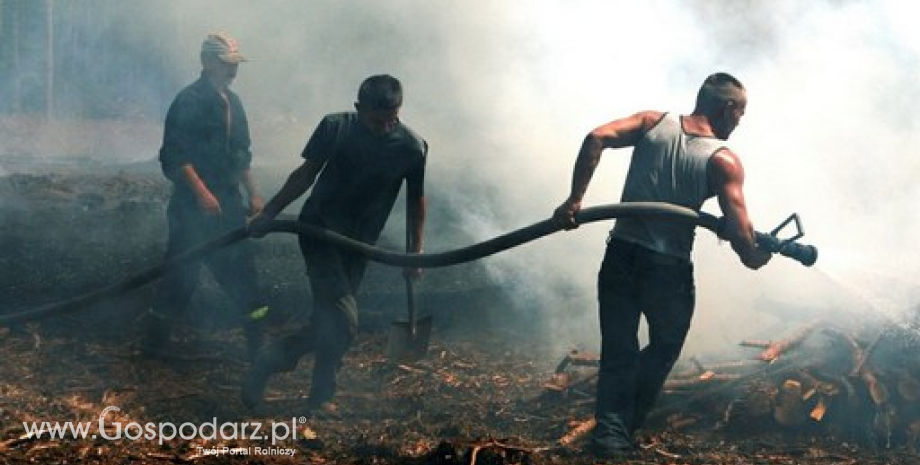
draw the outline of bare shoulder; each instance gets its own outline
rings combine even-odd
[[[628,146],[635,145],[641,137],[655,126],[663,118],[664,113],[652,111],[642,111],[625,117],[611,121],[594,129],[590,135],[598,140],[603,141],[604,148],[620,148]]]
[[[633,116],[639,123],[640,127],[646,132],[650,130],[664,118],[666,112],[651,110],[644,111],[640,111]]]
[[[714,152],[711,158],[711,163],[716,163],[727,167],[740,166],[741,164],[741,160],[737,153],[736,153],[727,147],[722,147]]]
[[[718,150],[710,157],[709,164],[710,173],[716,180],[727,181],[743,179],[744,173],[742,164],[739,156],[729,148],[723,147]]]

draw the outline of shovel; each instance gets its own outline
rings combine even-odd
[[[388,359],[395,362],[400,361],[413,361],[425,357],[428,351],[432,321],[431,315],[421,318],[417,318],[414,291],[414,282],[412,277],[405,276],[408,307],[408,321],[396,321],[391,324],[387,349]]]
[[[387,347],[387,356],[390,361],[395,362],[413,361],[425,357],[428,351],[432,321],[430,314],[418,320],[414,288],[414,277],[404,274],[407,298],[408,321],[396,321],[391,324]],[[410,241],[410,234],[407,222],[406,237],[406,248],[409,253]]]

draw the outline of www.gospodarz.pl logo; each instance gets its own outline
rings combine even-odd
[[[28,438],[41,438],[46,436],[52,439],[75,438],[84,439],[88,438],[95,439],[100,437],[107,440],[155,440],[161,445],[166,441],[175,439],[192,440],[266,440],[270,439],[272,445],[285,441],[295,441],[299,438],[297,425],[306,423],[306,417],[291,418],[290,422],[275,422],[268,424],[260,422],[226,422],[218,424],[217,419],[198,424],[187,422],[177,425],[171,422],[147,422],[147,423],[115,421],[107,424],[106,417],[113,412],[120,412],[120,407],[108,406],[100,413],[94,433],[93,422],[22,422]],[[279,454],[287,451],[278,449]]]

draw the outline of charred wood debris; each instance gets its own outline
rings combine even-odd
[[[774,433],[785,439],[831,438],[874,450],[904,450],[915,455],[920,445],[920,347],[920,329],[915,325],[887,320],[875,325],[862,320],[855,327],[842,325],[840,319],[815,319],[774,340],[742,340],[739,345],[750,352],[750,356],[736,360],[705,363],[694,357],[681,360],[666,382],[656,408],[649,417],[650,427],[671,430],[711,430],[738,437]],[[547,391],[568,399],[593,396],[599,358],[596,354],[572,351],[560,363],[545,385]],[[561,445],[574,443],[593,428],[593,419],[578,422],[560,441]]]
[[[894,463],[861,460],[888,451],[899,457],[916,457],[920,426],[920,363],[915,355],[919,345],[914,327],[894,323],[842,328],[840,320],[809,321],[773,340],[740,340],[739,351],[748,355],[735,360],[705,362],[692,357],[681,360],[670,377],[641,437],[647,460],[623,463],[723,463],[745,455],[736,448],[756,437],[779,457],[757,463],[806,463],[808,454],[819,453],[818,463]],[[523,353],[511,350],[496,359],[472,345],[434,345],[427,358],[411,363],[392,363],[380,355],[384,341],[371,334],[352,355],[342,382],[358,390],[345,392],[341,410],[331,417],[315,419],[301,433],[307,440],[296,444],[311,463],[432,463],[468,464],[581,463],[584,444],[594,425],[591,418],[598,361],[596,354],[576,350],[564,355],[552,374],[522,361]],[[127,410],[194,419],[208,395],[222,398],[205,410],[234,414],[235,379],[232,358],[202,356],[182,361],[193,372],[200,365],[214,368],[202,382],[163,379],[164,371],[152,370],[101,342],[78,351],[54,334],[30,330],[3,335],[9,341],[19,341],[22,354],[9,354],[15,359],[41,350],[76,358],[85,368],[62,370],[46,365],[37,370],[22,358],[12,374],[61,383],[90,382],[97,367],[105,364],[127,388],[76,386],[66,396],[47,392],[40,398],[18,396],[25,388],[4,387],[3,420],[42,419],[53,412],[92,416],[106,403],[116,402]],[[195,463],[202,459],[192,443],[166,446],[123,444],[28,438],[13,428],[2,432],[0,457],[67,458],[76,454],[133,455],[144,463]],[[302,400],[308,369],[273,384],[265,401],[277,412],[288,412]],[[75,388],[81,393],[101,391],[101,401],[90,400],[96,396],[73,395]],[[704,431],[702,445],[687,440]],[[157,389],[143,389],[150,382]]]

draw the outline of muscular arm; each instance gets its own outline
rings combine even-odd
[[[577,226],[574,216],[581,208],[582,200],[599,162],[603,150],[610,148],[621,148],[635,145],[645,133],[655,125],[661,119],[662,113],[653,111],[646,111],[607,123],[591,131],[585,138],[580,149],[574,166],[569,197],[555,210],[553,217],[568,230]]]
[[[732,248],[746,267],[753,269],[758,269],[767,263],[771,257],[770,253],[757,248],[755,240],[754,228],[748,214],[743,193],[744,171],[740,160],[734,152],[724,148],[712,156],[709,162],[709,177],[711,186],[717,196],[720,207],[724,217],[724,223],[721,233],[722,238],[730,241]]]
[[[304,163],[293,171],[289,176],[281,188],[264,207],[263,211],[263,215],[273,218],[291,203],[305,193],[313,184],[322,167],[320,164],[307,159]]]
[[[303,164],[291,173],[282,187],[263,208],[261,212],[252,219],[249,224],[249,233],[254,237],[263,237],[267,232],[269,225],[274,218],[291,203],[306,192],[313,184],[323,165],[306,159]]]

